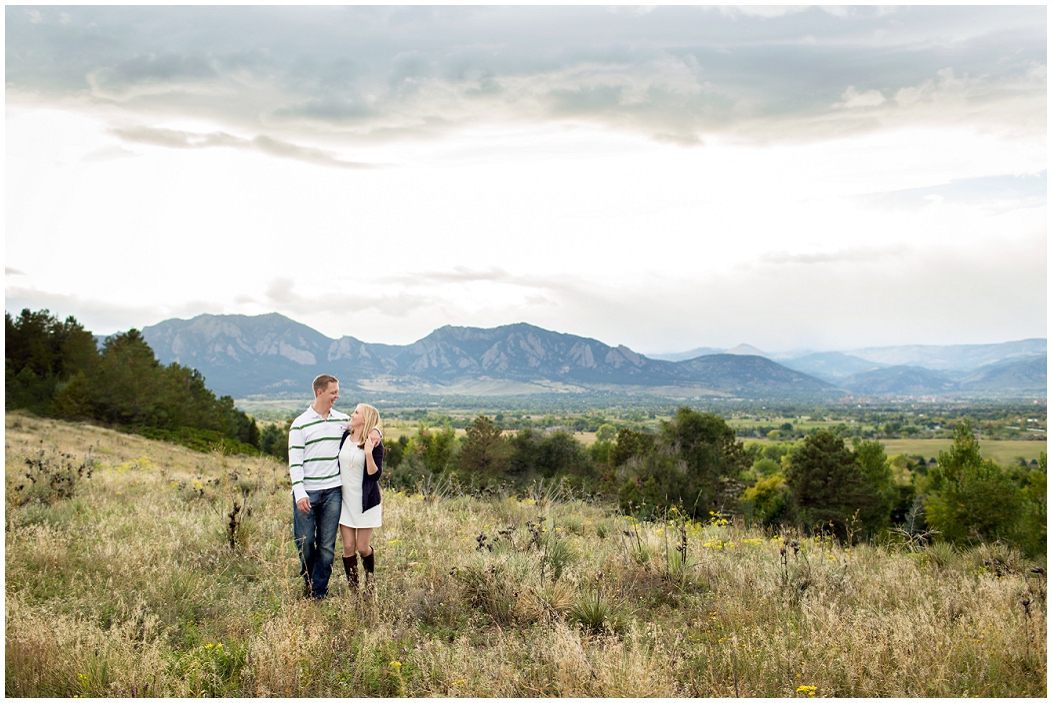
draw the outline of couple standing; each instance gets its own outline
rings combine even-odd
[[[339,396],[339,381],[334,377],[323,373],[313,381],[314,403],[292,423],[289,434],[289,461],[294,503],[293,528],[307,595],[314,600],[326,597],[334,559],[337,526],[341,534],[344,566],[352,592],[358,592],[358,555],[361,555],[367,589],[373,585],[375,554],[369,543],[373,529],[382,525],[382,509],[379,485],[384,453],[379,414],[373,406],[359,404],[350,417],[332,409]]]

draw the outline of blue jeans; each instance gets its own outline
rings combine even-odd
[[[306,492],[311,504],[310,514],[305,514],[297,510],[293,496],[293,523],[294,537],[300,557],[301,574],[304,578],[311,597],[317,599],[326,597],[335,553],[335,544],[341,510],[342,490],[339,486],[334,488]]]

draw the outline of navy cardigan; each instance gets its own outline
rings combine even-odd
[[[379,480],[382,474],[385,450],[382,441],[375,445],[372,452],[373,458],[378,470],[375,474],[370,475],[368,471],[367,462],[363,470],[362,497],[363,502],[362,511],[364,512],[381,503],[381,494],[379,486]],[[345,430],[340,442],[340,450],[351,433]]]

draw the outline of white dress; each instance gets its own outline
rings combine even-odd
[[[374,528],[382,526],[382,503],[362,512],[363,497],[362,486],[365,467],[365,449],[359,447],[348,437],[339,453],[339,462],[342,484],[342,505],[339,523],[353,528]]]

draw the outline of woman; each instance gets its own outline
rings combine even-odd
[[[348,427],[344,434],[338,456],[342,483],[342,504],[339,522],[343,547],[343,561],[349,584],[355,594],[358,590],[357,560],[360,553],[366,577],[366,588],[372,587],[374,578],[374,551],[370,546],[371,531],[382,524],[382,509],[379,481],[382,471],[384,450],[379,429],[380,418],[377,410],[368,404],[359,404],[351,415]]]

